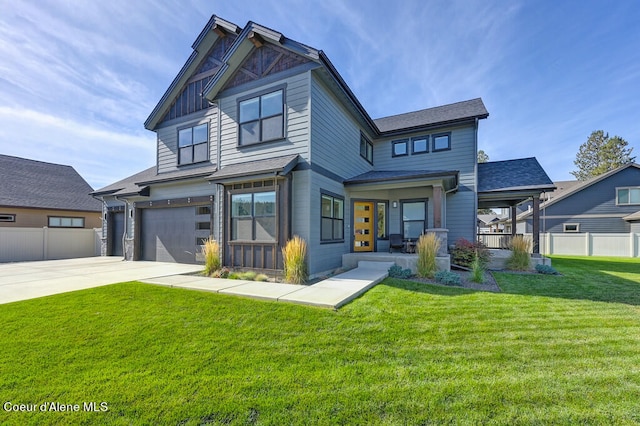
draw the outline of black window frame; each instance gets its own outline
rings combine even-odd
[[[337,194],[323,190],[320,194],[320,224],[319,228],[320,232],[320,244],[335,243],[344,243],[344,239],[345,205],[345,198]],[[324,216],[322,206],[322,201],[323,197],[327,197],[331,199],[331,211],[332,217]],[[331,220],[331,239],[323,239],[323,227],[324,219],[328,219]],[[341,201],[342,209],[341,218],[335,218],[334,202],[337,200]],[[342,238],[338,239],[334,238],[337,223],[341,227],[341,231]]]
[[[423,136],[412,137],[411,140],[411,154],[414,155],[426,154],[430,152],[429,148],[430,140],[430,136],[428,135]],[[415,148],[415,142],[420,140],[425,140],[426,142],[426,146],[424,151],[416,151]]]
[[[368,162],[373,165],[373,144],[361,131],[360,138],[360,156]]]
[[[209,122],[199,123],[195,125],[180,127],[177,130],[177,166],[183,166],[207,162],[210,158],[210,154],[209,149],[210,133]],[[206,126],[206,141],[202,142],[194,143],[194,131],[196,128]],[[183,146],[180,145],[180,133],[186,130],[191,130],[191,143]],[[195,161],[195,154],[196,148],[203,145],[206,145],[206,159]],[[191,157],[191,161],[182,161],[182,153],[184,148],[190,148]]]
[[[451,150],[451,132],[445,132],[443,133],[434,134],[431,136],[432,142],[432,152],[440,152],[444,151]],[[443,137],[447,137],[447,147],[445,148],[436,148],[436,143],[437,139]]]
[[[424,222],[424,226],[422,228],[423,232],[427,229],[428,225],[428,198],[421,198],[419,199],[406,199],[400,200],[400,221],[401,227],[400,229],[404,239],[415,239],[419,238],[419,234],[417,237],[410,236],[406,237],[404,232],[405,226],[405,222]],[[405,204],[416,203],[420,202],[424,203],[424,220],[412,220],[404,221],[404,209]]]
[[[16,222],[16,214],[2,213],[0,213],[0,222],[7,223],[11,223]]]
[[[230,192],[229,203],[229,210],[228,212],[230,220],[229,239],[230,242],[241,242],[277,244],[279,239],[278,232],[278,214],[279,210],[278,205],[278,192],[274,186],[260,191],[234,191]],[[232,219],[239,217],[233,215],[233,195],[251,195],[251,211],[249,216],[241,216],[245,218],[251,218],[251,239],[241,239],[233,238],[234,234],[234,220]],[[273,217],[275,222],[275,226],[274,233],[276,234],[273,240],[261,239],[256,239],[256,222],[258,218]],[[255,208],[255,194],[266,194],[269,193],[274,193],[274,211],[273,215],[268,214],[256,215]]]
[[[399,157],[408,156],[409,154],[409,139],[401,139],[397,140],[393,140],[392,143],[392,157]],[[405,152],[400,154],[396,154],[396,146],[401,145],[404,144],[405,148]]]
[[[59,216],[47,216],[47,226],[50,228],[68,228],[81,229],[85,228],[85,224],[86,222],[84,217]],[[82,224],[79,226],[73,226],[73,220],[76,219],[82,220]],[[60,219],[60,225],[51,225],[51,219]],[[62,219],[70,219],[72,224],[68,225],[62,225]]]
[[[286,85],[274,87],[242,97],[237,99],[237,112],[238,134],[237,143],[238,147],[247,147],[270,142],[279,141],[286,138],[285,114],[286,112]],[[262,116],[262,98],[277,92],[281,92],[282,104],[281,113]],[[272,119],[279,116],[281,117],[281,136],[268,139],[263,139],[263,122],[267,120]],[[242,121],[241,112],[241,103],[257,99],[259,103],[258,112],[258,118]],[[247,142],[243,142],[242,133],[242,125],[256,122],[259,134],[257,141]]]

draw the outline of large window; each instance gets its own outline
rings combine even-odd
[[[208,159],[208,124],[203,124],[193,127],[181,129],[178,132],[178,144],[179,148],[178,163],[179,165],[190,164],[207,161]]]
[[[344,241],[344,199],[332,195],[322,194],[321,197],[321,241],[325,242],[332,241]]]
[[[627,205],[640,204],[640,187],[630,187],[628,188],[617,188],[616,204],[621,205]]]
[[[232,194],[231,199],[231,240],[250,241],[276,241],[277,237],[276,232],[276,192],[257,192],[255,193]]]
[[[426,201],[422,200],[418,201],[417,200],[407,201],[402,202],[403,237],[406,239],[417,239],[424,231],[426,227]]]
[[[84,218],[70,217],[57,217],[50,216],[48,219],[48,227],[56,227],[77,228],[84,228]]]
[[[370,163],[373,163],[373,144],[362,134],[361,133],[360,144],[360,155],[364,158]]]
[[[284,115],[283,90],[279,90],[239,101],[239,124],[240,128],[239,145],[247,145],[274,140],[281,139],[284,137]]]

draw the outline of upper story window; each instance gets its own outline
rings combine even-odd
[[[367,139],[363,134],[361,134],[360,139],[360,155],[364,158],[370,163],[373,164],[373,146],[372,142]]]
[[[48,227],[57,227],[78,228],[84,228],[84,218],[72,217],[57,217],[50,216],[48,219]]]
[[[408,139],[402,139],[404,140],[400,140],[392,141],[392,156],[395,157],[400,156],[404,156],[408,155]]]
[[[433,145],[432,152],[447,150],[451,149],[451,133],[443,133],[439,134],[433,135]]]
[[[178,144],[179,148],[178,161],[179,165],[191,164],[206,161],[208,160],[208,125],[207,123],[193,127],[186,128],[178,130]]]
[[[284,91],[282,89],[239,101],[238,109],[239,111],[239,145],[247,145],[281,139],[284,137]]]
[[[629,205],[640,204],[640,187],[628,187],[626,188],[616,188],[616,205]]]
[[[412,147],[412,154],[426,153],[429,152],[429,147],[428,145],[429,141],[429,137],[427,136],[423,136],[419,137],[415,137],[411,139]]]

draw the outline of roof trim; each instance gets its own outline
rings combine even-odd
[[[402,171],[373,171],[364,173],[345,180],[343,183],[345,186],[372,183],[387,182],[422,179],[447,178],[454,178],[457,180],[459,173],[458,171],[430,171],[424,170],[408,171],[404,170]]]

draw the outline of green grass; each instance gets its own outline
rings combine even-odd
[[[388,279],[338,311],[133,283],[121,284],[0,306],[0,402],[35,404],[52,401],[74,404],[86,401],[108,402],[109,411],[102,413],[7,413],[0,408],[0,424],[189,424],[537,424],[640,424],[640,261],[556,258],[552,261],[562,276],[496,274],[504,293],[488,293]]]

